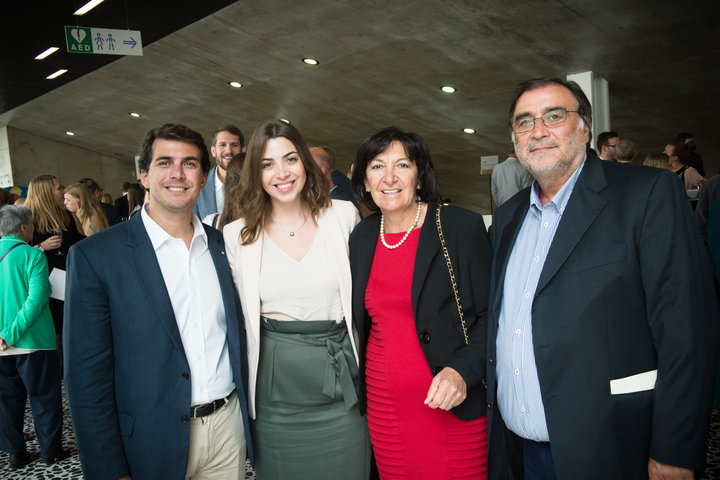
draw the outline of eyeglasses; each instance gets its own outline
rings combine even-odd
[[[528,132],[534,129],[536,120],[541,119],[544,126],[549,127],[553,127],[564,123],[567,119],[569,113],[577,113],[577,111],[569,111],[562,108],[556,108],[545,113],[540,117],[533,118],[528,116],[521,117],[512,121],[512,128],[515,133],[523,133]]]

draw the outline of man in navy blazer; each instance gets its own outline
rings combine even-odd
[[[245,149],[243,135],[239,128],[233,125],[227,125],[217,129],[212,135],[210,152],[216,161],[216,165],[209,172],[205,186],[200,193],[194,205],[194,211],[201,221],[209,215],[216,213],[222,213],[224,202],[224,184],[229,162],[234,158],[244,153]]]
[[[488,358],[488,408],[491,419],[489,464],[490,478],[524,477],[528,479],[693,479],[693,470],[703,469],[715,374],[718,312],[705,253],[681,184],[671,172],[600,160],[586,151],[592,119],[589,101],[576,83],[548,77],[519,84],[510,109],[509,122],[518,157],[535,179],[533,185],[514,196],[497,210],[490,233],[494,252],[491,281]]]
[[[143,142],[140,164],[141,180],[150,193],[150,200],[135,218],[81,241],[69,251],[64,339],[65,381],[79,453],[86,479],[175,479],[194,478],[212,470],[220,478],[244,478],[246,455],[253,457],[247,418],[245,344],[242,315],[220,233],[203,225],[191,210],[209,171],[209,157],[201,135],[182,125],[167,124],[149,131]]]

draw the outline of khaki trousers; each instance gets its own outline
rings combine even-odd
[[[243,421],[237,394],[224,406],[209,416],[198,418],[191,418],[188,465],[185,480],[220,480],[245,479],[246,455],[246,445]]]

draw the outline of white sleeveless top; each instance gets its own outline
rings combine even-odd
[[[295,260],[274,243],[267,233],[263,231],[263,242],[259,289],[260,293],[260,310],[262,316],[283,321],[333,320],[340,324],[343,320],[343,314],[337,268],[327,253],[321,236],[317,232],[309,250],[300,261]]]

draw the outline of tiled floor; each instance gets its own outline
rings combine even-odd
[[[63,400],[64,416],[64,448],[71,453],[71,457],[51,466],[46,466],[38,460],[39,454],[39,448],[36,440],[28,441],[28,450],[37,458],[32,463],[20,469],[12,471],[8,469],[8,454],[0,452],[0,480],[81,480],[83,477],[75,442],[74,434],[71,427],[69,410],[65,396]],[[711,433],[708,448],[707,468],[704,474],[697,478],[720,480],[720,412],[713,410],[712,417]],[[25,422],[25,431],[30,432],[34,431],[31,412],[28,406]],[[247,479],[255,479],[255,474],[248,464],[246,475]]]

